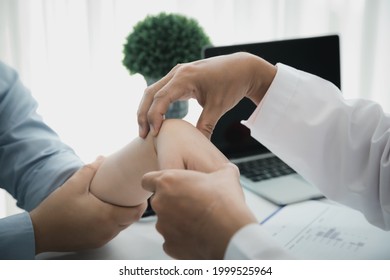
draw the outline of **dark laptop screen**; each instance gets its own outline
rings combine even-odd
[[[236,45],[213,47],[208,47],[203,50],[203,57],[207,58],[215,56],[229,54],[242,51],[248,52],[259,56],[274,64],[279,62],[316,75],[330,81],[341,89],[340,75],[340,61],[339,38],[338,34],[329,36],[315,37],[267,42]],[[258,142],[252,138],[248,129],[239,122],[242,120],[247,120],[256,107],[249,99],[244,99],[221,118],[214,130],[211,140],[228,158],[234,158],[268,152],[268,150]]]

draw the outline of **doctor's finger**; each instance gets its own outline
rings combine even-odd
[[[140,103],[138,107],[137,115],[137,119],[139,126],[139,137],[145,138],[149,132],[150,128],[147,116],[151,106],[154,101],[155,96],[160,90],[162,88],[170,81],[174,74],[176,70],[175,69],[179,66],[175,66],[166,76],[149,86],[145,89],[144,94]]]
[[[191,170],[173,169],[168,169],[166,170],[149,172],[144,175],[141,182],[142,187],[146,190],[157,194],[161,191],[164,190],[165,193],[172,191],[174,192],[177,186],[186,185],[195,178],[197,179],[198,177],[203,175],[203,173]]]

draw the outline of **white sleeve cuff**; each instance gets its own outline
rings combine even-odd
[[[292,257],[266,232],[262,229],[261,225],[257,224],[249,224],[237,231],[230,241],[226,250],[224,259],[228,260],[259,259],[292,259]]]
[[[300,80],[300,72],[289,66],[278,63],[277,66],[277,72],[268,90],[259,105],[249,118],[247,121],[242,121],[242,123],[250,129],[252,137],[259,140],[266,135],[269,135],[277,126],[281,117],[284,117],[286,113],[286,109],[289,105],[295,93]],[[261,117],[258,115],[261,114]]]

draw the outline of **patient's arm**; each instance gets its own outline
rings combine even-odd
[[[146,139],[136,138],[126,146],[117,152],[106,158],[96,174],[91,184],[91,192],[96,196],[104,201],[114,204],[124,206],[134,206],[139,204],[146,200],[151,194],[141,187],[141,179],[144,174],[151,171],[166,169],[189,169],[208,173],[220,169],[228,160],[207,138],[192,125],[182,120],[172,119],[164,121],[161,129],[156,139],[149,134]]]

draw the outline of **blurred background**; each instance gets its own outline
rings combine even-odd
[[[39,112],[47,123],[59,134],[63,141],[70,145],[85,162],[93,161],[98,155],[108,155],[120,148],[137,136],[136,111],[146,85],[144,78],[139,73],[131,76],[122,64],[124,43],[133,26],[147,16],[162,12],[177,13],[196,19],[209,37],[214,46],[258,42],[335,34],[340,35],[342,80],[343,95],[347,98],[367,98],[378,102],[390,113],[390,86],[388,82],[390,59],[390,0],[163,0],[33,0],[0,0],[0,60],[14,67],[39,103]],[[14,201],[4,192],[0,192],[0,217],[19,211],[14,206]],[[201,108],[191,100],[189,113],[185,119],[195,124]]]

